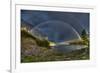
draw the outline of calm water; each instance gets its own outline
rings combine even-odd
[[[84,45],[57,45],[59,46],[54,46],[53,49],[55,51],[63,53],[67,53],[72,51],[81,49],[87,47]]]

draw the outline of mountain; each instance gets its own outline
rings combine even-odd
[[[37,62],[53,61],[62,61],[77,60],[84,60],[89,59],[89,49],[88,48],[85,48],[69,52],[70,53],[64,53],[60,50],[61,51],[55,51],[58,49],[55,50],[49,47],[49,42],[46,40],[41,40],[37,38],[29,32],[27,32],[29,31],[25,29],[21,29],[21,61],[22,63]],[[62,49],[61,47],[60,49]],[[86,50],[87,49],[87,52]]]

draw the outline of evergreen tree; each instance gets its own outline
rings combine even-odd
[[[82,39],[86,39],[87,37],[87,35],[85,30],[84,28],[81,34],[82,38]]]
[[[84,42],[84,44],[89,44],[89,42],[87,34],[85,30],[86,29],[84,29],[81,34],[81,36]]]

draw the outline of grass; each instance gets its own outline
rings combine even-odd
[[[63,54],[64,53],[59,53],[52,50],[49,45],[50,45],[48,40],[42,40],[38,39],[31,34],[30,32],[25,29],[21,29],[21,62],[23,63],[38,62],[54,61],[63,61],[78,60],[89,60],[89,42],[87,40],[80,42],[82,43],[78,42],[76,43],[74,42],[70,44],[81,44],[85,43],[83,44],[87,45],[87,48],[84,48],[79,50],[73,51],[69,53]]]

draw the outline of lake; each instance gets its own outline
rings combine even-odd
[[[52,47],[54,51],[56,51],[62,53],[67,53],[77,50],[79,50],[86,47],[86,45],[59,45]]]

